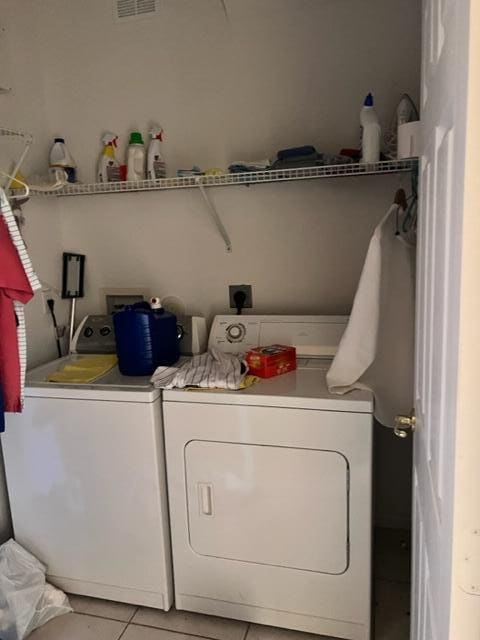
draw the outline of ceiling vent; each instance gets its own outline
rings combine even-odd
[[[121,23],[129,21],[143,19],[155,16],[159,13],[159,0],[113,0],[113,4],[115,21]]]

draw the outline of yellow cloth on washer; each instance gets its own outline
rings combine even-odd
[[[62,383],[89,383],[104,375],[112,369],[117,363],[117,355],[104,355],[82,356],[74,362],[69,362],[59,370],[53,373],[48,376],[48,381]]]

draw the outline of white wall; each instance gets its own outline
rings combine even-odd
[[[162,0],[160,17],[118,25],[113,21],[111,1],[46,0],[42,4],[43,49],[48,109],[52,131],[64,133],[80,167],[80,177],[89,182],[93,177],[102,133],[109,129],[117,132],[125,144],[129,128],[138,127],[145,132],[152,120],[162,123],[166,133],[165,152],[171,171],[180,166],[224,166],[234,159],[269,156],[279,148],[308,143],[316,144],[320,150],[337,151],[342,146],[357,145],[359,134],[358,114],[365,93],[373,90],[383,124],[387,124],[402,92],[418,93],[419,39],[419,1],[411,0],[226,0],[229,20],[225,19],[220,0]],[[392,34],[402,34],[393,43]]]
[[[25,122],[39,123],[37,104],[44,100],[45,135],[64,134],[85,182],[93,179],[103,131],[112,130],[121,135],[121,158],[129,129],[138,127],[145,133],[152,122],[160,122],[166,131],[165,154],[171,176],[179,166],[225,167],[231,160],[272,156],[277,148],[312,143],[320,150],[333,152],[358,143],[358,114],[365,92],[374,91],[382,124],[386,127],[403,90],[417,98],[419,78],[420,1],[410,0],[226,0],[227,21],[219,0],[162,0],[160,17],[119,25],[113,22],[110,0],[44,0],[41,4],[28,0],[25,5],[40,45],[36,50],[25,30],[15,35],[26,67],[40,55],[43,78],[39,72],[20,97]],[[227,255],[196,191],[38,200],[28,209],[29,221],[26,232],[37,268],[50,283],[59,273],[59,234],[56,219],[60,214],[63,249],[87,253],[87,296],[80,306],[80,313],[100,310],[99,290],[104,287],[144,286],[161,295],[175,294],[184,300],[189,310],[209,315],[227,311],[227,284],[242,282],[253,284],[254,312],[348,313],[372,229],[386,209],[402,179],[396,176],[210,190],[233,241],[233,254]],[[38,339],[30,342],[34,361],[46,359],[51,350],[49,328],[38,304],[30,308],[29,321]],[[391,451],[387,468],[408,483],[408,471]],[[47,159],[46,144],[36,147]]]
[[[236,158],[266,157],[285,146],[313,143],[320,150],[336,152],[343,146],[357,146],[359,132],[358,115],[364,94],[371,89],[375,93],[382,122],[386,125],[403,90],[417,96],[419,56],[419,9],[417,0],[371,0],[362,3],[355,0],[227,0],[228,22],[218,0],[162,0],[160,17],[119,25],[114,22],[111,2],[48,0],[42,13],[43,40],[53,45],[43,48],[48,113],[52,132],[64,134],[79,167],[80,178],[88,182],[94,179],[102,132],[110,128],[121,135],[120,158],[131,127],[146,131],[151,121],[160,121],[166,132],[165,152],[170,172],[194,164],[223,167]],[[349,311],[371,230],[391,200],[397,177],[334,181],[327,183],[280,185],[210,191],[235,245],[233,255],[226,255],[197,192],[181,192],[70,199],[60,201],[65,247],[87,252],[88,296],[80,309],[91,311],[99,309],[98,290],[103,286],[150,286],[155,293],[180,295],[190,309],[209,314],[227,310],[227,283],[246,282],[254,286],[255,311]],[[392,47],[390,24],[403,36]]]
[[[0,73],[0,85],[12,86],[12,93],[0,97],[0,124],[8,128],[19,129],[33,133],[35,140],[30,152],[21,170],[25,176],[45,172],[50,140],[47,129],[47,117],[45,97],[44,69],[39,53],[45,44],[38,26],[40,6],[32,0],[27,0],[21,8],[16,0],[4,0],[0,25],[5,29],[0,36],[0,51],[2,55],[2,67]],[[26,223],[22,232],[39,278],[58,288],[61,274],[61,234],[59,213],[56,200],[34,197],[23,207]],[[36,294],[35,299],[26,306],[26,315],[29,351],[29,367],[56,355],[55,343],[50,319],[44,312],[40,294]],[[20,139],[0,138],[0,168],[11,169],[23,147]],[[59,300],[59,316],[63,319],[62,306]]]
[[[164,147],[170,175],[180,166],[225,167],[233,160],[271,156],[281,147],[312,143],[320,150],[336,152],[343,146],[357,146],[359,133],[358,114],[365,93],[373,90],[383,127],[387,126],[402,91],[418,96],[420,49],[420,1],[414,0],[227,0],[228,21],[218,0],[163,0],[159,18],[115,25],[110,2],[49,0],[43,3],[42,20],[43,46],[47,108],[51,133],[65,135],[83,181],[93,181],[102,132],[110,129],[121,135],[120,158],[130,129],[138,127],[145,133],[152,122],[162,123],[166,134]],[[103,287],[148,287],[154,294],[180,296],[189,311],[211,315],[228,311],[227,284],[243,282],[253,284],[254,312],[349,313],[371,232],[391,200],[402,179],[397,176],[210,190],[211,195],[233,240],[233,254],[227,255],[197,192],[192,191],[67,199],[59,200],[65,249],[87,253],[87,296],[79,307],[80,313],[103,310],[100,291]],[[393,441],[391,434],[377,432],[379,463],[377,467],[377,519],[387,525],[409,522],[409,456],[403,443]]]
[[[46,131],[46,120],[42,69],[39,61],[38,4],[32,1],[25,2],[23,8],[14,0],[3,0],[0,21],[0,53],[2,61],[0,72],[0,86],[12,87],[12,93],[0,97],[0,126],[34,133],[35,141],[22,171],[26,175],[37,172],[43,165],[49,142]],[[26,224],[23,230],[25,240],[36,270],[40,278],[57,286],[61,251],[60,222],[55,201],[32,199],[24,208]],[[27,336],[29,348],[29,364],[33,365],[53,357],[56,353],[51,324],[48,317],[44,313],[39,294],[26,307]],[[22,150],[22,142],[18,139],[0,137],[0,170],[10,171]],[[0,542],[11,536],[11,524],[3,472],[3,464],[0,451]]]
[[[228,312],[228,283],[249,283],[253,285],[254,311],[258,313],[345,313],[349,312],[370,235],[399,183],[399,177],[379,179],[365,177],[331,182],[266,185],[220,189],[209,192],[232,238],[233,252],[228,254],[203,205],[200,194],[195,191],[88,197],[61,201],[65,247],[87,253],[87,297],[79,306],[80,313],[103,310],[100,294],[101,287],[148,287],[153,294],[178,296],[186,303],[188,310],[207,315]]]

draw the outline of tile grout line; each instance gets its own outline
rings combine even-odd
[[[74,610],[70,613],[74,613],[79,615],[91,617],[118,622],[124,623],[126,624],[130,624],[131,619],[130,617],[130,620],[124,620],[117,618],[110,617],[103,615],[95,614],[83,611],[78,611]]]
[[[121,639],[124,635],[128,628],[130,626],[128,622],[125,625],[125,626],[121,633],[117,639],[117,640],[121,640]]]
[[[139,606],[135,606],[132,614],[128,621],[128,624],[130,624],[138,611],[139,611],[140,607]]]
[[[78,611],[71,612],[79,615],[118,622],[126,624],[126,626],[118,640],[123,636],[128,626],[139,626],[152,629],[156,629],[182,635],[186,635],[204,640],[218,640],[218,638],[202,635],[195,633],[176,630],[170,628],[151,625],[144,623],[140,623],[132,622],[135,615],[141,607],[139,605],[127,621],[91,613]],[[247,622],[247,627],[242,640],[246,640],[249,631],[252,623]],[[233,619],[228,618],[227,620],[237,621]],[[246,622],[244,621],[238,621],[239,622]]]
[[[142,627],[150,629],[156,629],[160,631],[168,631],[166,632],[182,635],[187,637],[191,637],[198,638],[202,640],[218,640],[218,638],[213,638],[208,636],[204,636],[190,632],[180,631],[162,627],[148,625],[144,623],[138,624],[140,623],[128,623],[128,626],[138,627]]]

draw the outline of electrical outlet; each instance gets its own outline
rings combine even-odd
[[[42,281],[41,285],[40,295],[42,303],[42,309],[44,315],[50,315],[50,311],[47,302],[48,299],[53,298],[57,306],[61,299],[61,295],[59,291],[53,286],[47,283]]]
[[[235,293],[241,291],[246,295],[245,302],[242,308],[252,308],[253,305],[252,300],[252,285],[241,284],[239,285],[229,285],[229,292],[230,308],[236,308],[234,297]]]

